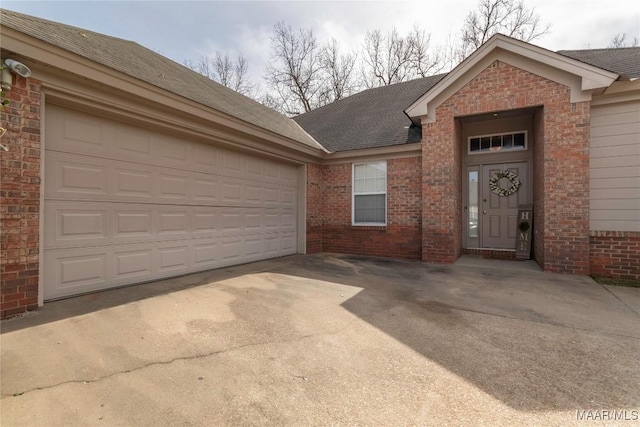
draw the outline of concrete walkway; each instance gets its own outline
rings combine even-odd
[[[134,425],[138,426],[213,425],[602,425],[621,417],[620,426],[638,423],[640,400],[640,289],[603,287],[588,278],[541,273],[534,264],[464,258],[455,265],[436,266],[413,262],[330,254],[287,257],[49,303],[36,314],[1,322],[1,426]],[[600,422],[578,420],[590,415]]]

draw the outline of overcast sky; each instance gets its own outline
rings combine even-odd
[[[282,19],[295,28],[311,28],[320,41],[334,37],[346,48],[357,48],[362,42],[367,31],[373,29],[388,30],[394,25],[401,33],[405,33],[417,22],[432,36],[432,45],[444,44],[449,36],[457,37],[467,12],[476,8],[477,0],[367,1],[296,1],[288,2],[266,1],[200,1],[18,1],[2,0],[2,7],[8,9],[134,41],[180,63],[219,51],[234,53],[241,53],[248,59],[250,71],[255,81],[262,75],[269,57],[269,38],[274,24]],[[627,33],[630,38],[640,37],[640,8],[634,0],[525,0],[525,4],[536,9],[544,23],[551,23],[551,33],[535,41],[537,45],[553,50],[599,48],[607,46],[617,33]]]

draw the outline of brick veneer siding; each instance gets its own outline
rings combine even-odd
[[[421,190],[420,186],[421,168],[421,158],[387,159],[387,226],[351,226],[351,210],[352,164],[322,165],[322,250],[326,252],[346,253],[375,256],[415,259],[421,259]],[[308,173],[307,191],[314,187]],[[307,230],[307,242],[314,238]]]
[[[423,126],[423,147],[422,164],[423,172],[422,191],[423,197],[422,228],[422,260],[427,262],[444,263],[453,263],[461,254],[461,196],[462,192],[461,175],[460,124],[454,120],[454,110],[450,108],[439,108],[437,121]]]
[[[308,164],[306,174],[307,178],[306,189],[306,251],[308,254],[317,253],[322,251],[322,203],[323,167],[317,164]]]
[[[19,314],[29,310],[35,310],[38,306],[40,202],[40,167],[41,151],[40,130],[41,90],[40,81],[14,76],[13,88],[7,93],[11,103],[5,107],[0,115],[0,123],[7,131],[0,141],[9,148],[8,152],[0,151],[0,302],[0,317],[4,318]]]
[[[543,268],[547,271],[587,275],[589,271],[589,196],[588,192],[589,162],[588,158],[590,102],[570,103],[570,88],[500,61],[495,61],[453,95],[436,108],[436,122],[423,125],[424,210],[423,217],[423,260],[434,262],[453,262],[459,255],[460,201],[460,141],[456,138],[455,117],[531,107],[543,106],[543,119],[544,139],[535,143],[544,144],[541,161],[536,162],[539,168],[532,173],[543,175],[538,185],[543,185],[542,194],[544,207],[541,219],[544,229],[539,231],[542,235],[544,250]]]
[[[595,276],[600,276],[640,280],[640,232],[592,231],[590,237],[590,273]]]

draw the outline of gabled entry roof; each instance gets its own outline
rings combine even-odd
[[[619,78],[619,74],[600,68],[519,40],[514,39],[500,34],[496,34],[462,62],[423,95],[404,110],[417,126],[422,120],[435,121],[435,108],[452,95],[481,71],[495,61],[499,60],[570,87],[572,102],[590,100],[592,92],[605,89]]]

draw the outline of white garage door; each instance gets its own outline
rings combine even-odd
[[[45,129],[44,274],[44,298],[50,299],[181,274],[296,253],[297,166],[167,135],[52,105],[47,105]]]

